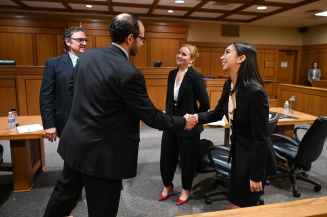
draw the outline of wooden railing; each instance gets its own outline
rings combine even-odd
[[[314,87],[327,88],[327,80],[312,80],[312,86]]]
[[[310,114],[317,116],[327,115],[327,88],[320,88],[312,87],[297,85],[283,84],[279,84],[277,93],[278,97],[278,101],[277,106],[283,107],[285,101],[290,99],[292,95],[295,96],[295,101],[293,104],[293,109],[302,112]]]
[[[220,211],[203,213],[186,215],[179,217],[240,217],[238,216],[245,217],[261,216],[268,217],[285,217],[289,216],[304,217],[320,217],[327,216],[327,197],[322,197],[318,198],[315,198],[285,202],[264,205],[244,208],[236,209],[224,210]]]

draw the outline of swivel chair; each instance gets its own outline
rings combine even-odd
[[[277,134],[272,134],[271,137],[278,161],[278,170],[279,172],[275,174],[268,177],[269,181],[276,178],[289,178],[292,185],[294,197],[300,197],[302,193],[299,193],[296,180],[301,180],[310,183],[314,185],[314,191],[319,192],[321,189],[321,185],[318,183],[308,178],[306,171],[310,169],[311,164],[321,155],[325,142],[327,135],[327,116],[319,116],[310,127],[296,127],[294,130],[294,139],[288,137],[283,135]],[[299,130],[307,130],[301,141],[298,135]]]
[[[206,204],[212,204],[211,197],[221,194],[226,195],[228,191],[229,183],[229,179],[231,171],[231,164],[227,162],[229,157],[230,151],[230,147],[222,146],[212,146],[208,148],[207,155],[210,161],[210,165],[214,168],[216,173],[214,177],[215,181],[213,184],[214,189],[210,191],[205,194],[204,200]],[[269,117],[269,123],[268,128],[269,134],[273,133],[278,121],[279,117],[277,112],[270,112]],[[259,205],[263,205],[264,201],[262,197],[259,200]],[[219,188],[218,185],[220,185],[224,188]],[[272,153],[275,159],[274,153]]]

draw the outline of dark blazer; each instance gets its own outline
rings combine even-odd
[[[68,92],[68,87],[70,80],[71,75],[74,68],[70,57],[68,53],[67,54],[49,59],[45,62],[44,71],[40,92],[40,110],[44,129],[56,127],[58,135],[59,137],[68,119],[69,115],[71,109],[72,99]]]
[[[183,79],[180,87],[177,101],[175,107],[174,96],[174,87],[176,76],[178,72],[178,68],[173,70],[169,72],[168,80],[166,100],[166,113],[172,115],[183,116],[187,113],[189,114],[193,114],[206,111],[210,108],[210,104],[208,95],[205,84],[203,80],[203,76],[193,68],[189,67]],[[203,125],[196,125],[191,131],[183,130],[176,131],[176,135],[183,137],[192,136],[200,134],[203,130]],[[199,102],[200,106],[196,103]]]
[[[268,99],[265,90],[244,88],[239,90],[236,95],[236,109],[234,110],[233,131],[232,129],[231,143],[232,145],[230,154],[234,159],[236,163],[236,169],[241,176],[245,177],[249,176],[250,179],[254,181],[263,181],[265,170],[268,174],[271,172],[266,170],[272,168],[273,168],[275,162],[267,162],[268,156],[268,147],[271,143],[268,131],[269,117],[269,112]],[[220,120],[225,115],[229,120],[228,107],[229,96],[224,97],[219,100],[218,104],[214,110],[207,113],[199,113],[199,123],[206,123]],[[226,84],[225,82],[224,88],[226,88]]]
[[[137,168],[138,151],[140,138],[139,131],[140,119],[146,124],[154,128],[159,128],[165,130],[175,130],[185,128],[186,120],[182,117],[173,117],[166,114],[156,108],[149,98],[146,87],[144,77],[139,70],[129,62],[124,52],[118,47],[112,44],[105,48],[90,49],[84,52],[74,70],[74,92],[72,108],[70,116],[61,136],[58,148],[58,152],[67,164],[74,169],[86,174],[99,177],[104,177],[112,179],[124,179],[136,176]]]

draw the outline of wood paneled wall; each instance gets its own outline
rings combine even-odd
[[[27,67],[21,66],[0,66],[0,116],[6,116],[12,108],[16,108],[19,115],[40,115],[39,106],[39,97],[44,67],[40,66],[31,66]],[[150,98],[158,109],[165,110],[165,104],[167,88],[167,83],[168,73],[175,67],[159,67],[161,68],[148,67],[142,68],[141,66],[140,70],[145,76],[148,93]]]
[[[12,108],[16,108],[19,115],[40,115],[39,106],[39,97],[44,67],[40,66],[31,66],[27,67],[21,66],[0,66],[0,95],[1,99],[0,116],[5,116]],[[147,90],[150,98],[154,104],[158,109],[165,110],[166,101],[167,85],[168,73],[176,67],[162,67],[158,68],[150,67],[139,67],[139,69],[145,77]],[[210,108],[214,109],[221,96],[222,91],[226,78],[222,79],[205,79],[206,89],[208,93],[210,101]],[[276,106],[275,99],[269,101],[270,106]],[[202,69],[196,68],[200,73]]]
[[[82,25],[86,32],[87,37],[92,41],[88,44],[88,48],[105,47],[110,43],[110,38],[108,30],[109,20],[99,20],[95,21],[85,18],[81,21],[76,21],[76,18],[59,18],[55,20],[48,21],[43,18],[32,18],[28,19],[0,17],[0,59],[15,59],[17,65],[36,66],[43,66],[46,59],[63,54],[63,48],[61,40],[62,34],[68,27]],[[139,51],[138,55],[130,58],[131,62],[138,67],[152,67],[155,60],[162,60],[162,67],[176,67],[175,56],[180,45],[186,42],[194,45],[198,47],[200,53],[200,57],[195,63],[195,67],[201,68],[203,75],[213,77],[227,75],[221,68],[220,58],[228,44],[224,43],[196,42],[187,42],[188,28],[187,24],[155,23],[145,22],[146,34],[147,40]],[[311,66],[313,61],[317,61],[322,71],[323,80],[327,78],[327,62],[323,60],[327,59],[327,44],[323,45],[297,46],[275,45],[265,45],[255,44],[253,45],[257,50],[259,67],[264,79],[273,81],[307,85],[307,71]],[[293,54],[294,67],[285,69],[279,66],[283,60],[282,52],[285,56]]]
[[[85,18],[82,22],[74,20],[67,20],[61,18],[51,21],[40,18],[23,19],[19,18],[6,18],[0,17],[0,59],[15,59],[17,66],[43,66],[46,59],[63,54],[63,48],[61,40],[62,34],[68,27],[82,25],[86,32],[87,37],[92,41],[88,44],[88,49],[107,46],[110,42],[108,27],[110,20],[101,20],[93,21]],[[145,23],[146,33],[147,40],[136,56],[130,58],[130,60],[136,67],[152,67],[155,60],[162,60],[162,67],[176,67],[176,61],[175,57],[180,45],[187,43],[193,44],[199,48],[200,55],[194,66],[201,69],[201,72],[204,76],[218,78],[227,76],[227,73],[222,70],[220,58],[229,44],[223,43],[197,42],[187,42],[188,28],[187,24],[155,23]],[[327,45],[296,46],[276,45],[266,45],[254,44],[253,46],[257,49],[259,66],[263,79],[266,80],[265,87],[268,93],[270,99],[277,99],[277,88],[278,82],[307,85],[307,72],[313,61],[318,61],[319,67],[322,71],[322,79],[326,79],[327,73],[327,53]],[[5,90],[10,89],[14,91],[12,84],[17,85],[18,80],[14,80],[10,77],[0,81],[1,90]],[[7,106],[17,103],[19,108],[19,100],[6,96],[1,91],[0,96],[12,99],[12,102],[4,106],[0,103],[0,109],[8,110]],[[285,61],[285,57],[293,66],[286,69],[281,66],[281,62]],[[30,83],[36,85],[37,81],[32,79],[28,81],[24,80],[25,84]],[[32,105],[22,110],[29,110],[29,114],[34,113]],[[36,89],[26,89],[18,91],[36,91]],[[159,88],[154,82],[153,86],[148,88]],[[154,98],[162,96],[151,96]],[[148,85],[152,85],[151,80]]]
[[[0,59],[11,59],[16,60],[16,65],[37,66],[44,66],[46,59],[63,54],[63,47],[61,39],[63,32],[69,27],[82,25],[88,38],[90,39],[90,43],[87,45],[87,49],[107,46],[111,43],[108,27],[109,21],[99,21],[95,22],[89,21],[77,22],[67,20],[57,21],[48,21],[46,22],[41,19],[12,19],[0,18],[0,44],[1,50],[0,55]],[[155,60],[162,60],[162,67],[175,66],[176,64],[175,57],[180,45],[186,41],[187,33],[187,26],[178,24],[148,23],[145,24],[147,40],[139,51],[138,55],[130,58],[131,62],[138,67],[152,67]]]

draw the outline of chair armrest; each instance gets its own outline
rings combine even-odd
[[[298,130],[301,130],[299,129],[308,131],[309,129],[309,127],[303,126],[299,126],[301,127],[296,127],[294,130],[294,139],[299,142],[300,140],[298,136]]]
[[[215,145],[208,148],[208,155],[210,155],[210,151],[214,149],[220,149],[226,151],[230,151],[230,147],[229,147],[222,145]]]
[[[290,143],[296,146],[299,146],[299,141],[297,141],[287,136],[280,134],[274,133],[270,135],[270,137],[272,140],[272,142],[274,138],[281,139]]]

